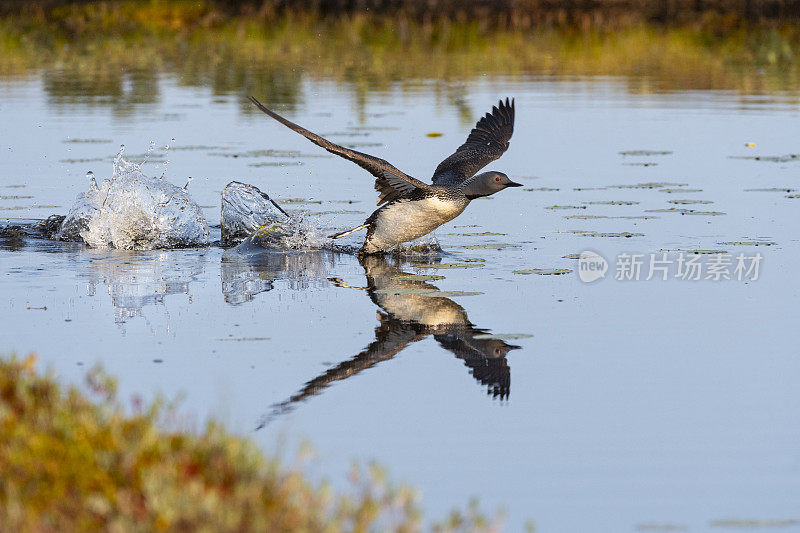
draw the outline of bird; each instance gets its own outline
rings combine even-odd
[[[504,172],[492,171],[476,174],[485,166],[501,157],[508,149],[514,126],[515,107],[513,98],[502,100],[479,120],[469,134],[466,141],[436,167],[430,184],[410,176],[383,159],[340,146],[292,122],[267,108],[252,95],[249,100],[266,114],[329,152],[355,163],[375,176],[375,188],[378,192],[377,208],[361,226],[328,236],[334,240],[366,228],[366,237],[358,255],[383,254],[399,244],[420,238],[461,214],[472,200],[494,194],[508,187],[519,187],[523,185],[512,181]]]

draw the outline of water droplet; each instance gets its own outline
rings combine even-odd
[[[90,188],[95,191],[99,189],[93,171],[89,170],[86,174],[86,178],[90,180]]]

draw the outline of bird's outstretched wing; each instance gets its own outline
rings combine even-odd
[[[500,157],[508,148],[510,139],[513,133],[515,111],[514,100],[506,98],[505,102],[500,101],[498,106],[493,106],[492,111],[479,120],[465,142],[450,156],[440,163],[436,169],[432,180],[434,185],[439,185],[459,183],[471,177],[486,165]]]
[[[384,160],[367,154],[346,148],[331,142],[316,134],[290,121],[265,107],[255,98],[251,96],[250,100],[264,113],[305,137],[315,144],[335,154],[355,163],[369,172],[376,177],[375,188],[379,192],[378,205],[391,201],[418,188],[423,189],[430,189],[431,185],[422,182],[406,174]]]

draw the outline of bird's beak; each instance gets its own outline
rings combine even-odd
[[[507,185],[507,187],[520,187],[524,185],[522,184],[510,181],[509,182]]]

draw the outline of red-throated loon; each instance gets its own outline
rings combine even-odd
[[[522,185],[512,181],[504,173],[492,171],[475,175],[477,171],[498,158],[507,150],[513,131],[515,110],[513,99],[502,101],[478,121],[465,142],[451,155],[439,164],[434,173],[431,184],[427,184],[406,174],[382,159],[337,145],[271,111],[251,95],[250,99],[261,111],[330,152],[356,163],[376,177],[375,188],[379,193],[377,204],[381,206],[359,227],[329,236],[336,239],[367,227],[366,239],[358,254],[382,253],[397,245],[422,237],[461,214],[472,199],[491,195],[508,187],[517,187]]]

